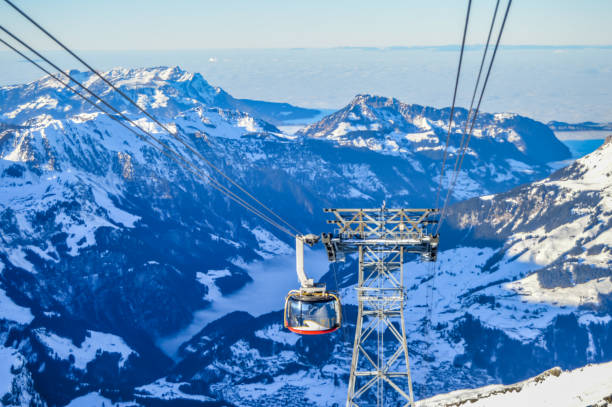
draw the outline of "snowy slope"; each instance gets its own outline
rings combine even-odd
[[[572,369],[589,363],[612,360],[612,316],[610,311],[612,240],[607,237],[610,231],[612,139],[598,150],[547,178],[501,194],[473,199],[453,206],[441,236],[446,246],[459,245],[440,252],[435,273],[429,265],[414,261],[406,263],[406,324],[415,392],[418,398],[458,389],[474,388],[489,384],[518,382],[554,366]],[[345,329],[325,338],[293,337],[281,329],[280,313],[254,318],[241,314],[229,315],[203,329],[182,350],[183,360],[173,369],[181,381],[205,381],[221,399],[253,405],[277,405],[283,402],[330,406],[344,401],[353,334],[356,302],[353,287],[356,269],[354,261],[338,271],[345,312]],[[330,287],[335,287],[335,276],[330,272],[324,279]]]
[[[604,407],[612,404],[612,362],[603,364],[591,365],[569,371],[565,371],[556,367],[530,379],[510,385],[493,385],[478,389],[460,390],[417,402],[417,407],[445,407],[465,405],[480,407],[532,406],[543,407],[578,407],[591,406]]]
[[[297,132],[298,136],[329,140],[344,146],[369,149],[388,155],[399,155],[410,161],[416,172],[423,176],[439,172],[437,165],[441,161],[447,136],[450,108],[438,109],[412,104],[405,104],[395,99],[369,95],[358,95],[344,108]],[[545,176],[548,172],[547,163],[570,158],[569,150],[556,138],[551,130],[543,124],[515,114],[490,114],[481,112],[478,117],[454,195],[459,200],[478,194],[482,195],[507,189],[515,185]],[[459,107],[455,113],[452,132],[449,144],[450,148],[448,161],[453,168],[461,138],[466,134],[467,110]]]
[[[96,359],[101,353],[119,354],[119,368],[123,368],[130,355],[134,353],[125,343],[122,339],[114,335],[92,331],[88,331],[84,341],[78,346],[74,345],[70,340],[49,332],[44,329],[40,329],[35,330],[35,334],[42,344],[43,344],[52,352],[52,356],[57,359],[61,359],[65,360],[72,359],[75,368],[81,370],[86,370],[87,364]]]
[[[599,149],[543,180],[495,196],[472,199],[454,206],[449,213],[450,225],[458,229],[471,228],[471,236],[476,239],[489,239],[504,242],[498,254],[504,258],[492,267],[503,268],[505,264],[518,264],[525,268],[525,273],[536,273],[512,284],[512,288],[531,302],[545,302],[557,297],[560,304],[575,306],[606,303],[605,299],[612,290],[609,280],[612,258],[612,137],[608,139]]]
[[[260,243],[264,254],[273,249],[263,228],[257,237],[249,232],[254,218],[234,208],[207,185],[203,184],[107,117],[95,111],[45,77],[31,84],[1,88],[0,116],[7,123],[0,132],[0,268],[1,318],[28,325],[35,316],[34,327],[22,328],[15,345],[30,362],[49,402],[62,405],[74,397],[72,392],[96,389],[100,380],[117,387],[147,384],[171,363],[152,342],[161,334],[169,333],[190,322],[192,313],[211,304],[207,292],[221,289],[226,294],[251,280],[244,270],[232,264],[231,258],[250,260],[260,257],[255,251]],[[213,143],[223,146],[226,140],[236,140],[239,145],[251,136],[256,144],[268,138],[286,140],[272,125],[241,112],[209,105],[221,91],[208,86],[199,75],[192,75],[175,68],[156,68],[148,70],[114,70],[106,73],[126,92],[162,118],[173,117],[172,127],[187,132],[188,142],[210,157]],[[195,284],[198,273],[205,274],[210,270],[228,269],[228,275],[208,284]],[[73,72],[80,80],[112,99],[116,97],[93,76]],[[177,148],[183,147],[149,122],[139,119],[140,124]],[[137,119],[133,108],[121,105],[126,114]],[[251,249],[234,241],[250,242]],[[53,391],[57,385],[65,387],[63,392]],[[218,141],[206,139],[212,132]],[[236,239],[236,233],[248,234]]]
[[[308,402],[323,405],[330,399],[343,398],[351,332],[325,339],[296,339],[280,329],[278,312],[258,317],[230,314],[215,323],[210,317],[193,331],[196,335],[181,347],[180,360],[170,360],[156,344],[160,338],[180,334],[195,321],[193,316],[223,299],[225,304],[252,280],[267,278],[252,266],[291,255],[293,241],[235,205],[112,121],[53,83],[48,77],[32,83],[0,88],[0,246],[0,333],[4,344],[22,355],[42,397],[51,405],[64,405],[73,400],[116,400],[117,394],[153,399],[164,393],[179,399],[185,394],[235,402],[272,403],[304,393],[306,378],[322,390]],[[319,232],[324,224],[321,209],[339,204],[360,207],[378,205],[384,199],[389,206],[431,206],[432,180],[422,175],[435,167],[440,142],[429,150],[413,135],[398,142],[399,150],[377,147],[379,134],[372,136],[373,149],[308,135],[288,136],[261,118],[235,109],[241,106],[220,89],[210,86],[201,76],[174,68],[115,69],[104,74],[171,128],[183,133],[187,142],[301,230]],[[547,137],[538,123],[513,116],[497,116],[486,123],[486,135],[472,145],[471,155],[489,163],[461,186],[461,198],[500,190],[549,174],[550,168],[533,158],[530,138]],[[487,383],[532,372],[524,367],[475,374],[469,370],[451,380],[463,368],[455,359],[462,349],[449,336],[461,335],[462,311],[480,298],[478,293],[445,303],[451,316],[432,349],[414,360],[417,367],[432,352],[439,362],[417,377],[419,395],[431,394],[435,386],[449,389]],[[72,73],[166,142],[191,157],[186,149],[141,116],[93,75]],[[480,250],[471,244],[442,256],[459,255],[470,273],[482,275],[499,250],[499,245]],[[552,324],[561,312],[551,305],[542,318],[532,317],[533,328],[510,325],[503,335],[532,330],[519,339],[528,342]],[[439,270],[447,290],[457,297],[475,288],[450,268]],[[432,129],[438,139],[443,128],[443,113],[427,107],[415,123]],[[601,337],[593,335],[592,360],[607,358]],[[414,264],[415,298],[426,298],[418,288],[428,276]],[[524,268],[500,268],[503,278],[518,279]],[[415,350],[422,346],[422,327],[413,332]],[[485,302],[470,309],[479,317],[489,312]],[[350,284],[352,270],[342,269],[341,286]],[[421,305],[413,303],[422,312],[413,314],[416,327],[427,313]],[[367,126],[387,126],[384,117],[375,116]],[[492,320],[503,321],[509,317],[507,311],[494,313]],[[254,327],[246,333],[235,329],[236,323]],[[588,321],[594,314],[585,309],[580,321]],[[504,139],[490,148],[493,133]],[[258,299],[240,294],[246,305]],[[541,363],[555,362],[550,351]],[[559,150],[550,159],[565,157]]]

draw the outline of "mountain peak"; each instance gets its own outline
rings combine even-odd
[[[394,154],[405,152],[430,150],[432,155],[439,155],[448,131],[450,110],[404,103],[394,98],[365,94],[357,94],[344,108],[301,130],[297,134],[302,136],[332,140],[340,144],[385,151]],[[471,144],[482,142],[489,145],[489,150],[496,150],[500,151],[499,157],[507,155],[509,143],[516,151],[507,158],[532,163],[543,163],[570,158],[570,152],[546,125],[514,113],[502,113],[492,114],[481,112],[475,124]],[[451,146],[456,146],[466,130],[468,111],[458,106],[455,110]]]
[[[396,98],[392,98],[378,95],[368,94],[357,94],[353,99],[350,104],[360,104],[364,103],[368,104],[379,103],[381,102],[389,104],[389,102],[397,102]]]
[[[376,95],[368,94],[357,94],[348,105],[352,107],[359,106],[366,106],[370,108],[397,108],[401,103],[400,101],[394,98]]]
[[[612,186],[611,176],[612,172],[612,160],[609,159],[612,155],[612,135],[610,135],[598,149],[585,156],[578,159],[570,165],[559,170],[551,175],[549,179],[556,182],[569,190],[591,190],[598,191],[609,190]],[[546,180],[541,181],[546,183]]]
[[[144,83],[156,81],[183,82],[191,80],[195,75],[182,69],[178,66],[169,67],[167,66],[155,66],[157,67],[135,68],[130,68],[116,67],[108,71],[103,73],[103,76],[110,80],[130,80],[137,81],[137,83]]]
[[[154,110],[157,115],[172,117],[189,106],[194,107],[201,105],[235,109],[231,103],[233,99],[221,89],[210,85],[199,73],[191,73],[177,66],[158,66],[143,68],[130,68],[116,67],[99,74],[145,109]],[[94,108],[50,77],[46,76],[29,84],[6,87],[0,87],[0,100],[10,101],[10,105],[1,110],[0,120],[19,125],[42,113],[47,113],[58,119],[71,117],[76,112],[95,112]],[[137,114],[137,109],[115,91],[111,87],[95,74],[87,71],[72,70],[66,73],[103,98],[120,111]],[[36,103],[30,103],[34,99]]]

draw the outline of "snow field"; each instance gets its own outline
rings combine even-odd
[[[0,288],[0,320],[14,321],[20,324],[25,325],[29,324],[34,318],[29,308],[22,307],[17,305],[6,295],[5,291]],[[1,267],[0,270],[1,273]]]
[[[570,371],[563,371],[557,367],[540,375],[522,382],[511,385],[494,385],[472,390],[460,390],[417,402],[417,407],[436,407],[466,405],[477,407],[581,407],[599,405],[605,406],[612,402],[612,362],[602,364],[590,365]]]
[[[68,360],[71,355],[74,359],[74,365],[76,369],[85,370],[88,363],[94,360],[100,355],[105,352],[113,354],[113,353],[120,353],[119,368],[123,368],[129,357],[133,354],[138,355],[120,337],[111,334],[94,331],[89,330],[83,343],[78,346],[73,343],[70,339],[62,337],[50,332],[43,328],[35,329],[36,337],[50,350],[55,358],[64,360]]]

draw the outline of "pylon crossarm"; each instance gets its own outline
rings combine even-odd
[[[415,239],[423,238],[424,235],[421,227],[431,223],[435,223],[438,221],[428,219],[432,214],[436,214],[438,210],[428,209],[391,210],[345,209],[327,209],[326,212],[333,212],[336,219],[327,222],[337,225],[339,235],[345,235],[349,237],[355,236],[365,239],[378,237],[381,238],[388,236],[407,235],[413,235]]]
[[[364,222],[364,226],[371,232],[379,232],[382,230],[381,225],[381,220],[373,218],[371,215],[367,214],[364,213],[363,218],[365,218],[366,222]]]
[[[345,212],[349,212],[353,213],[353,212],[357,211],[365,213],[376,212],[380,213],[382,208],[362,208],[358,209],[348,208],[326,208],[323,212],[336,212],[340,213]],[[421,212],[425,211],[432,212],[438,212],[438,209],[428,208],[384,208],[384,213],[409,212]]]
[[[385,235],[384,234],[381,230],[381,225],[377,223],[365,223],[364,221],[363,225],[364,229],[367,229],[368,234],[365,234],[366,230],[363,230],[364,233],[359,237],[364,238],[367,236],[375,237],[374,236],[382,237]],[[366,218],[370,218],[367,215]]]
[[[405,246],[419,248],[425,243],[432,239],[428,237],[420,237],[417,235],[412,236],[400,236],[392,238],[378,237],[370,237],[362,239],[352,238],[342,238],[342,245],[344,249],[354,251],[356,246],[364,246],[377,247],[375,248],[389,252],[388,247],[391,246]]]
[[[347,221],[343,219],[339,212],[334,212],[334,214],[338,219],[339,224],[343,226],[341,226],[340,234],[344,233],[347,229],[353,231],[354,231],[351,227],[351,226],[354,222],[359,228],[359,224],[363,223],[358,220],[360,214],[359,213],[355,213],[351,220]]]
[[[404,216],[404,212],[400,210],[400,211],[395,212],[391,212],[391,213],[388,218],[387,218],[383,221],[386,223],[392,223],[397,219],[401,222]]]

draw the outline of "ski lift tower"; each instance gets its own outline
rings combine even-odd
[[[344,261],[346,253],[358,253],[359,264],[357,289],[358,311],[346,407],[384,406],[385,398],[388,404],[414,407],[414,402],[403,311],[404,307],[403,264],[408,254],[415,253],[425,261],[436,261],[439,236],[433,232],[437,219],[438,209],[387,209],[384,204],[380,209],[324,209],[335,217],[327,222],[336,226],[334,233],[323,233],[322,238],[330,262]]]

